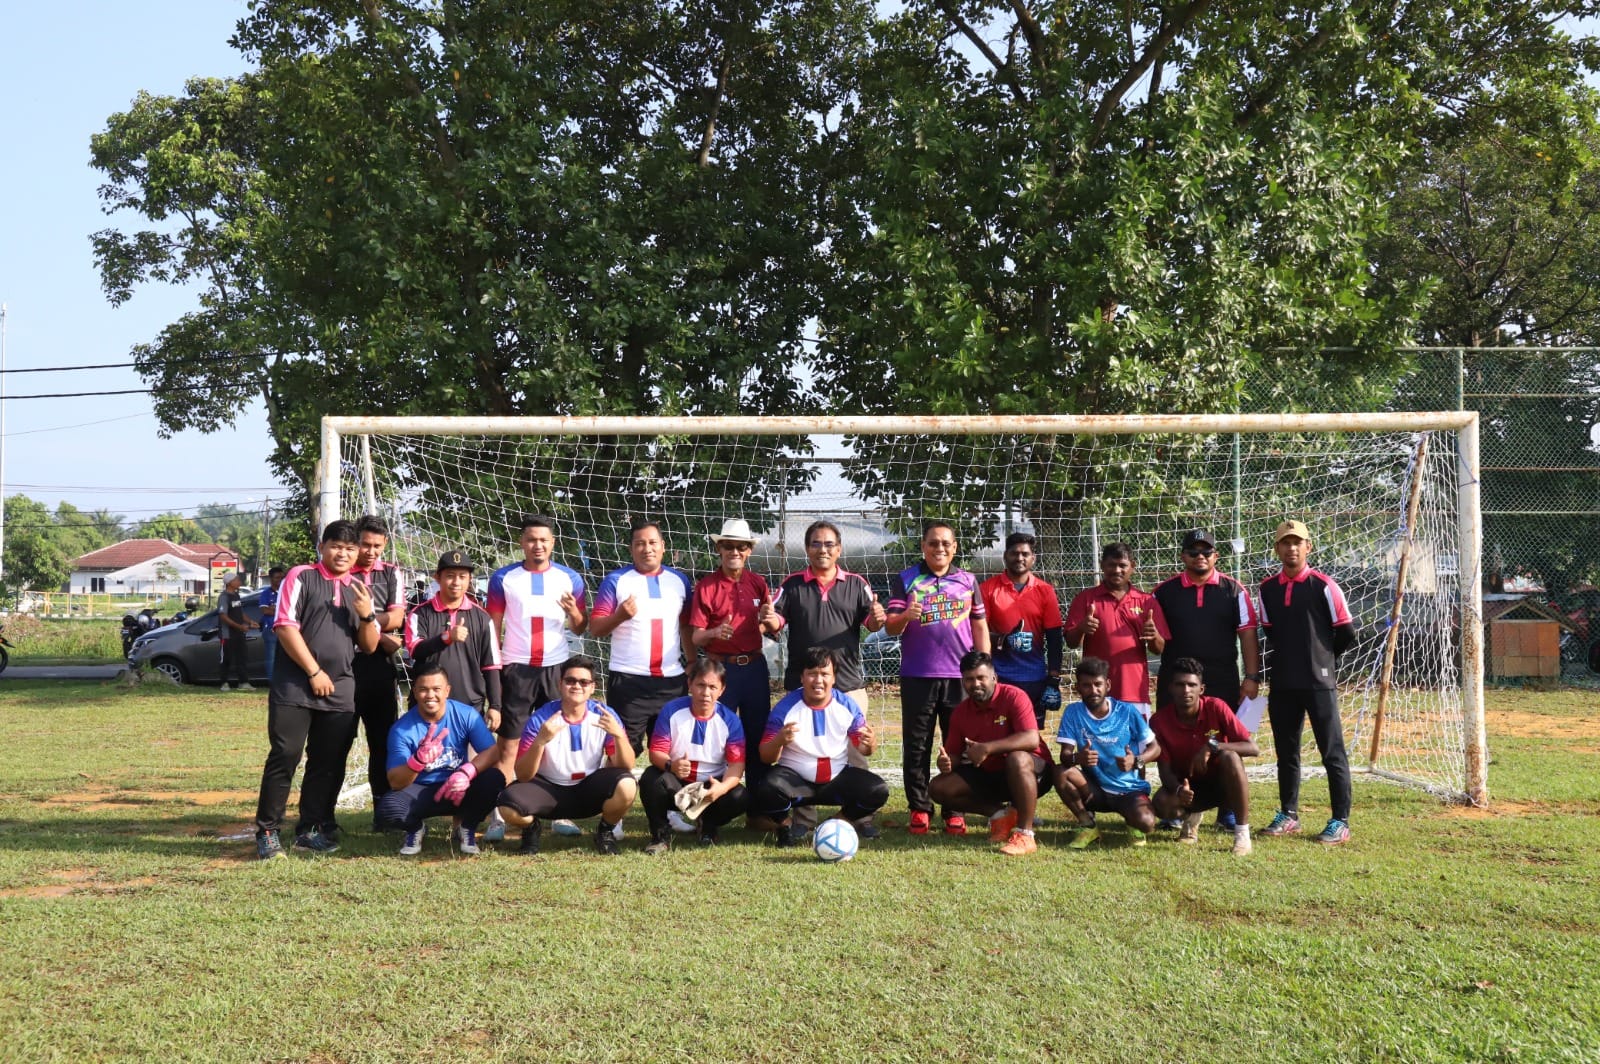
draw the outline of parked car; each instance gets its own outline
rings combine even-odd
[[[861,647],[861,662],[864,679],[870,683],[898,683],[901,661],[901,645],[899,636],[891,635],[886,628],[868,634]]]
[[[180,684],[217,684],[221,682],[222,649],[221,626],[217,611],[213,609],[195,619],[158,628],[135,639],[127,658],[130,669],[156,669]],[[247,675],[253,684],[266,683],[264,644],[259,630],[253,629],[246,634]],[[258,592],[243,596],[243,606],[246,617],[253,619],[259,616]]]

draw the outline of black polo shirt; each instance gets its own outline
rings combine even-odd
[[[842,691],[854,691],[865,687],[861,666],[861,636],[863,623],[870,615],[874,596],[870,586],[862,576],[838,568],[833,582],[825,588],[809,567],[787,577],[780,586],[773,606],[788,628],[788,661],[784,678],[785,690],[793,690],[800,686],[802,669],[800,658],[805,650],[814,646],[824,646],[833,650],[835,659],[835,686]]]
[[[275,661],[270,694],[273,702],[324,711],[353,712],[355,707],[355,682],[353,669],[358,621],[348,590],[351,574],[336,577],[320,564],[292,567],[282,582],[274,628],[280,632],[289,628],[297,628],[316,662],[334,683],[334,693],[322,699],[312,693],[309,675],[291,657],[280,642]]]
[[[444,669],[451,688],[451,698],[478,708],[500,709],[502,661],[494,624],[488,613],[468,598],[455,610],[444,607],[436,594],[432,599],[413,609],[407,617],[403,631],[404,646],[417,668],[436,663]],[[465,642],[445,644],[444,633],[456,624],[467,626],[469,637]]]
[[[1270,655],[1267,659],[1268,676],[1274,690],[1336,689],[1336,656],[1354,640],[1353,622],[1342,590],[1329,576],[1307,566],[1295,579],[1281,573],[1266,579],[1260,589],[1263,625],[1270,642]]]
[[[393,608],[405,606],[400,587],[400,569],[380,559],[370,570],[351,570],[351,577],[362,581],[370,590],[374,614],[382,614]],[[364,685],[369,682],[393,683],[393,667],[390,655],[380,649],[369,654],[357,651],[355,666],[358,681]]]
[[[1171,632],[1161,656],[1159,702],[1169,701],[1164,681],[1170,677],[1173,663],[1179,658],[1190,657],[1199,660],[1205,670],[1204,680],[1211,693],[1222,696],[1231,691],[1236,697],[1239,680],[1237,663],[1239,633],[1257,628],[1259,621],[1252,595],[1237,579],[1215,572],[1205,582],[1196,582],[1185,571],[1156,586],[1153,593],[1161,608]]]

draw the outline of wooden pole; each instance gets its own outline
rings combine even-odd
[[[1421,490],[1424,476],[1429,434],[1423,433],[1417,445],[1408,495],[1404,530],[1401,540],[1394,594],[1386,637],[1377,704],[1369,753],[1369,763],[1375,766],[1379,758],[1385,712],[1391,688],[1391,680],[1403,609],[1407,577],[1415,538]]]

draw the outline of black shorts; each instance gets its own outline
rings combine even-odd
[[[562,665],[538,666],[514,663],[503,666],[501,673],[502,693],[501,722],[496,734],[502,738],[519,738],[533,710],[551,701],[559,700],[561,696],[560,682]]]
[[[1194,794],[1194,799],[1185,809],[1189,812],[1199,812],[1222,807],[1227,804],[1226,790],[1215,772],[1204,777],[1189,779],[1190,787]],[[1173,792],[1169,791],[1169,797]]]
[[[613,671],[608,674],[605,702],[619,715],[637,755],[649,740],[649,729],[655,718],[668,702],[687,694],[686,676],[662,677],[627,674]]]
[[[498,806],[509,807],[522,815],[546,818],[580,819],[600,815],[603,805],[612,797],[620,779],[632,776],[628,770],[614,767],[602,767],[594,773],[570,785],[558,785],[536,776],[532,779],[511,784],[501,792],[496,802]]]
[[[974,796],[997,802],[1013,802],[1006,771],[988,771],[969,764],[954,766],[952,771],[965,782]],[[1036,797],[1042,796],[1050,791],[1052,784],[1050,777],[1050,765],[1044,759],[1033,755]]]
[[[1091,779],[1089,783],[1091,793],[1085,806],[1088,810],[1098,813],[1115,813],[1130,821],[1136,818],[1140,810],[1152,810],[1152,803],[1149,795],[1136,793],[1130,794],[1111,794],[1100,789]]]

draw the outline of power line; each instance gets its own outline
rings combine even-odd
[[[75,429],[134,419],[155,416],[150,410],[139,413],[80,423],[14,432],[4,434],[6,438]]]
[[[20,368],[8,368],[0,372],[6,375],[36,373],[81,371],[105,369],[134,368],[139,364],[135,362],[108,363]],[[270,357],[264,353],[211,356],[200,358],[173,360],[162,360],[161,366],[210,365]]]
[[[195,488],[140,487],[50,484],[11,482],[10,487],[57,491],[87,491],[116,493],[183,494],[212,494],[267,493],[284,490],[280,484],[269,487],[217,487]],[[220,503],[217,505],[238,505]]]

